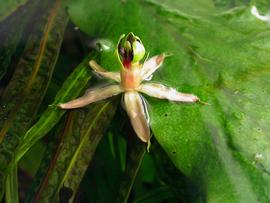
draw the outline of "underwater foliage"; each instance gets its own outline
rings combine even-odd
[[[231,0],[137,0],[109,0],[99,1],[79,0],[75,1],[53,0],[9,0],[1,2],[0,11],[0,193],[0,201],[9,203],[24,202],[180,202],[240,202],[270,202],[270,89],[270,33],[269,14],[270,4],[268,0],[241,1]],[[121,103],[125,102],[118,96],[90,104],[82,108],[67,110],[60,109],[59,105],[82,96],[88,88],[103,87],[105,82],[100,75],[119,71],[123,68],[129,69],[131,63],[149,59],[163,53],[169,53],[162,65],[151,78],[151,82],[164,84],[180,92],[192,93],[208,104],[170,102],[148,96],[142,92],[147,101],[142,107],[149,109],[151,132],[151,146],[147,153],[148,132],[145,140],[137,138],[138,132],[129,119],[131,113],[123,110]],[[119,42],[119,37],[131,32],[140,38],[134,41],[132,37]],[[130,88],[130,84],[122,84],[126,90]],[[96,72],[91,70],[90,60]],[[109,75],[117,80],[118,76]],[[104,69],[96,69],[99,65]]]

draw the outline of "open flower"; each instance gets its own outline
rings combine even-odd
[[[140,39],[131,32],[127,36],[123,35],[120,38],[117,48],[117,56],[121,65],[121,72],[109,72],[104,69],[94,61],[92,59],[89,63],[91,67],[95,72],[104,77],[120,83],[87,90],[83,96],[79,98],[63,104],[59,104],[59,107],[63,109],[70,109],[82,107],[94,102],[101,100],[123,93],[123,105],[129,117],[134,130],[141,141],[150,143],[150,124],[148,116],[148,111],[144,99],[139,93],[143,93],[156,98],[179,102],[194,102],[199,101],[198,97],[194,95],[179,92],[174,89],[161,84],[148,82],[143,83],[144,80],[149,79],[154,72],[161,66],[166,56],[164,53],[153,57],[144,61],[145,55],[145,49]]]

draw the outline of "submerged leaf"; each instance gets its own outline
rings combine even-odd
[[[120,183],[119,192],[117,200],[118,203],[124,203],[128,202],[129,197],[136,178],[138,172],[141,165],[141,163],[146,152],[146,144],[142,144],[140,140],[137,138],[136,134],[133,129],[132,126],[128,125],[127,124],[126,129],[127,136],[128,142],[127,149],[126,166]]]
[[[27,3],[30,0],[6,0],[5,2],[1,2],[0,13],[0,22],[5,18],[15,11],[20,7]]]
[[[69,100],[78,96],[80,92],[86,85],[89,81],[91,77],[89,72],[88,62],[90,58],[88,55],[82,63],[78,65],[62,86],[62,87],[57,94],[54,101],[45,111],[39,119],[26,133],[23,137],[23,139],[16,152],[15,159],[17,161],[26,153],[33,144],[47,134],[57,123],[63,115],[65,111],[57,107],[58,104],[66,100]]]
[[[3,193],[2,188],[6,174],[8,171],[8,167],[14,157],[14,152],[25,133],[35,118],[35,114],[44,96],[48,86],[61,45],[64,32],[68,18],[62,4],[58,0],[56,3],[50,6],[52,7],[43,17],[40,23],[36,25],[34,32],[30,36],[23,54],[20,60],[16,70],[11,80],[5,89],[0,101],[1,105],[0,110],[0,144],[0,176],[4,176],[0,178],[0,200]]]
[[[6,203],[19,203],[19,198],[18,185],[17,164],[14,164],[11,169],[11,171],[7,177],[6,190],[5,197]]]
[[[44,9],[44,5],[40,4],[39,0],[32,2],[28,2],[23,7],[17,8],[19,2],[12,0],[7,2],[12,2],[12,7],[8,6],[4,3],[1,4],[0,10],[0,22],[1,20],[1,14],[4,15],[4,13],[1,9],[7,9],[7,12],[12,12],[12,15],[3,20],[0,24],[0,37],[1,41],[0,48],[0,81],[6,73],[8,68],[12,63],[13,56],[15,52],[21,44],[24,44],[24,40],[22,43],[23,33],[27,27],[34,14],[36,17],[36,11],[40,9]],[[14,5],[16,11],[14,13],[13,10]],[[22,0],[22,2],[24,1],[26,0]]]
[[[147,97],[152,110],[152,130],[157,140],[167,153],[177,168],[199,185],[203,199],[207,202],[269,202],[270,164],[269,156],[270,152],[269,135],[270,105],[268,101],[270,94],[268,86],[270,85],[270,34],[268,24],[258,21],[250,12],[251,4],[237,10],[222,10],[209,0],[190,1],[154,0],[126,1],[105,1],[101,4],[97,1],[80,0],[70,3],[69,10],[71,18],[76,25],[91,36],[97,36],[110,39],[115,42],[122,33],[132,32],[140,37],[150,55],[156,55],[167,51],[175,55],[166,59],[158,75],[154,76],[153,80],[175,87],[183,92],[192,93],[211,104],[207,106],[198,104],[192,105],[171,103]],[[101,57],[102,66],[110,69],[108,61],[105,57]]]
[[[65,128],[61,137],[61,143],[58,147],[45,175],[42,181],[38,180],[41,183],[38,190],[35,194],[34,198],[34,202],[57,202],[61,192],[60,192],[64,187],[69,189],[72,193],[70,200],[71,202],[75,196],[85,172],[93,156],[97,146],[112,118],[116,109],[115,100],[112,100],[92,105],[88,108],[71,111],[66,122]]]

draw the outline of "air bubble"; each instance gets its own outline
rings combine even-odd
[[[106,39],[96,39],[92,41],[89,46],[90,48],[94,48],[96,50],[100,52],[105,51],[110,51],[113,47],[113,43],[110,41]]]

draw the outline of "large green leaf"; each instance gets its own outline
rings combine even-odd
[[[269,127],[270,113],[269,109],[270,61],[270,34],[268,25],[261,22],[250,14],[250,5],[229,10],[225,10],[210,0],[191,1],[153,0],[129,1],[105,1],[101,4],[97,1],[80,0],[69,4],[69,12],[72,20],[82,30],[94,37],[106,38],[114,43],[122,33],[133,32],[143,40],[147,51],[152,55],[158,54],[162,52],[173,52],[173,56],[166,59],[162,69],[154,76],[153,80],[167,84],[185,92],[191,92],[199,96],[203,101],[207,101],[211,105],[192,104],[194,105],[178,104],[147,97],[151,107],[153,133],[178,169],[199,185],[203,198],[207,202],[269,202],[270,172],[270,158]],[[101,57],[101,64],[108,69],[115,69],[113,62],[105,57]],[[264,1],[253,1],[260,3],[260,8],[265,9],[268,4]]]

